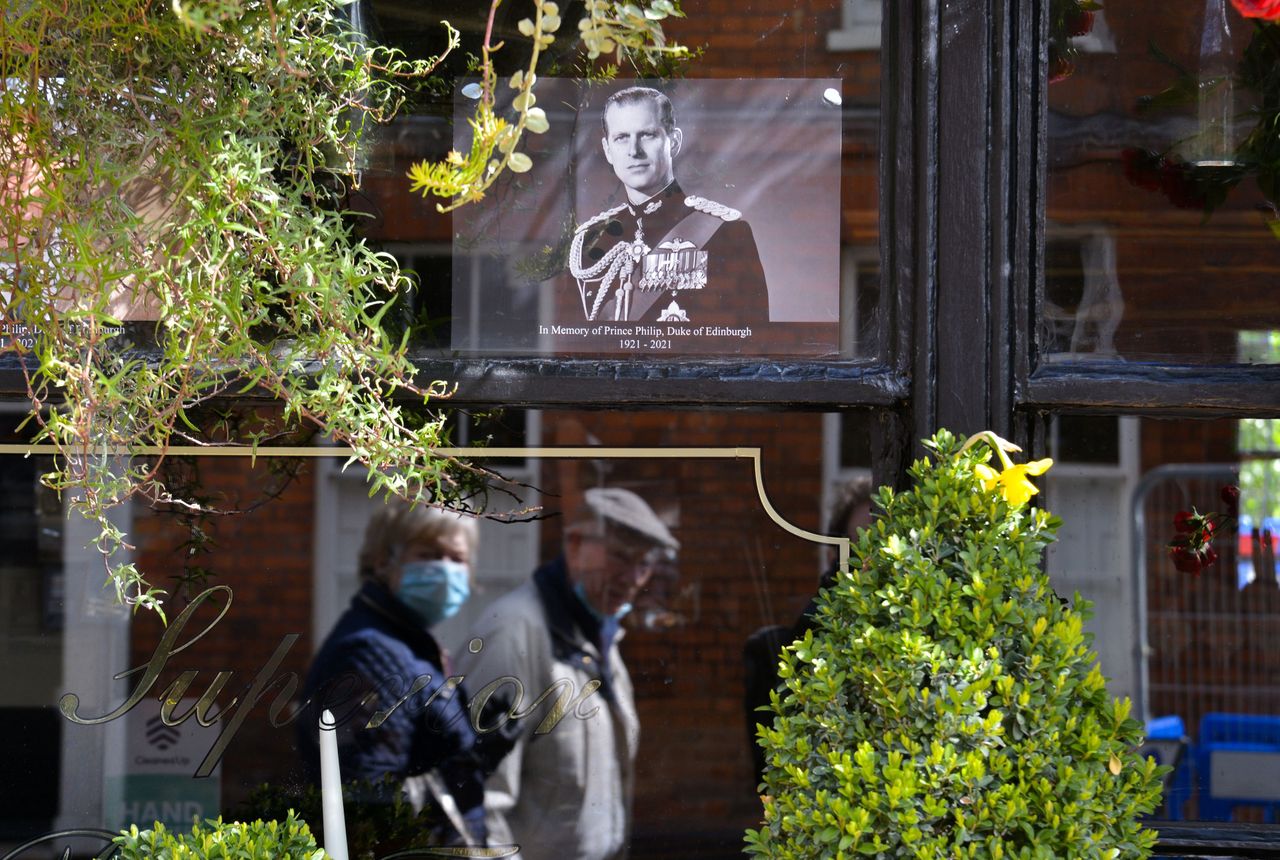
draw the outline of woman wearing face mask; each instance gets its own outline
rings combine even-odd
[[[472,518],[422,505],[412,506],[395,499],[378,510],[368,523],[359,557],[362,586],[317,653],[304,686],[305,710],[299,722],[299,736],[312,778],[318,777],[317,719],[325,708],[334,713],[342,779],[377,782],[386,778],[420,787],[419,776],[435,772],[454,801],[469,833],[456,839],[483,845],[483,779],[505,752],[501,737],[477,736],[470,722],[465,693],[451,676],[445,656],[428,629],[457,613],[471,592],[470,560],[477,538]]]

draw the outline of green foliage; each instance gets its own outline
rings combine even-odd
[[[34,417],[33,441],[56,448],[55,468],[42,479],[100,527],[97,541],[121,600],[160,610],[162,596],[132,564],[110,564],[128,538],[110,519],[111,510],[135,497],[203,513],[200,502],[175,497],[162,466],[173,441],[208,445],[197,415],[210,404],[245,396],[268,399],[279,409],[281,428],[215,442],[256,448],[268,435],[308,430],[349,446],[368,472],[372,491],[454,506],[475,492],[483,470],[433,453],[442,443],[443,418],[422,409],[451,394],[448,383],[419,381],[404,336],[392,335],[392,306],[411,286],[394,259],[357,240],[345,205],[365,130],[392,119],[410,87],[439,88],[433,70],[461,42],[458,31],[442,23],[438,56],[417,59],[372,43],[349,25],[349,0],[17,0],[0,10],[0,322],[23,335],[0,340],[0,353],[20,358]],[[522,131],[545,132],[547,120],[532,94],[537,58],[561,24],[555,2],[534,0],[535,18],[519,25],[534,47],[530,67],[510,81],[518,92],[512,122],[494,116],[490,33],[482,45],[483,98],[474,118],[477,144],[471,155],[418,166],[433,193],[456,196],[455,206],[478,198],[500,172],[528,170],[529,156],[514,150]],[[660,16],[642,15],[645,38],[662,41],[657,19],[679,11],[660,0]]]
[[[108,556],[127,544],[107,513],[131,497],[170,502],[157,461],[131,458],[143,445],[166,450],[174,437],[201,444],[189,414],[216,398],[255,392],[277,400],[287,421],[306,424],[353,448],[376,489],[448,503],[461,467],[433,456],[442,422],[408,422],[400,401],[428,402],[449,393],[445,383],[419,384],[403,342],[389,339],[379,322],[407,281],[391,258],[354,239],[342,203],[364,125],[389,119],[403,98],[400,82],[425,77],[440,59],[412,60],[366,42],[348,27],[343,0],[199,0],[169,4],[127,0],[10,3],[0,29],[0,181],[0,252],[5,256],[0,316],[34,327],[30,342],[12,341],[6,349],[23,355],[39,441],[57,446],[57,468],[43,479],[101,525],[99,548]],[[119,596],[136,605],[158,607],[158,594],[127,564],[112,571]],[[456,44],[456,32],[441,28],[441,52]],[[161,323],[121,325],[127,317],[158,318]],[[236,441],[256,448],[257,436]]]
[[[552,45],[562,24],[559,5],[551,0],[533,0],[534,16],[519,21],[517,30],[531,42],[532,51],[526,68],[516,71],[507,82],[514,92],[511,103],[513,118],[509,121],[496,115],[492,57],[502,46],[492,44],[492,13],[482,46],[480,65],[482,76],[475,115],[470,119],[471,139],[467,154],[452,150],[443,162],[419,162],[410,167],[411,190],[430,196],[454,198],[451,204],[437,204],[442,213],[481,199],[503,172],[524,173],[533,168],[531,156],[516,149],[525,131],[540,135],[550,128],[544,109],[536,106],[535,86],[541,53]],[[631,60],[639,68],[653,68],[665,61],[687,57],[689,52],[681,45],[667,45],[660,22],[670,16],[684,17],[674,0],[653,0],[644,7],[617,0],[588,0],[577,28],[589,61],[611,52]],[[493,9],[502,1],[494,0]]]
[[[174,833],[157,821],[152,829],[139,831],[135,824],[113,840],[121,847],[115,856],[122,860],[152,860],[159,857],[168,860],[286,860],[323,860],[327,855],[318,845],[306,823],[298,819],[290,809],[284,821],[224,822],[220,819],[194,823],[190,833]]]
[[[928,445],[933,457],[913,464],[914,488],[899,494],[885,487],[876,498],[881,517],[857,538],[854,561],[820,597],[816,630],[784,650],[781,665],[784,689],[773,697],[774,722],[758,730],[767,758],[763,826],[746,834],[749,853],[770,858],[910,857],[915,858],[995,858],[1140,857],[1148,855],[1156,835],[1138,825],[1137,815],[1154,810],[1159,797],[1159,767],[1133,753],[1141,734],[1126,701],[1110,701],[1083,623],[1087,608],[1077,595],[1075,609],[1056,596],[1038,562],[1058,523],[1043,510],[1009,504],[997,490],[985,490],[974,469],[991,455],[983,442],[963,451],[953,435],[941,430]]]

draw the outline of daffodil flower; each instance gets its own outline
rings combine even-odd
[[[962,448],[962,452],[982,437],[986,439],[1001,461],[1002,469],[998,471],[983,463],[975,465],[975,472],[987,490],[998,489],[1007,502],[1016,508],[1025,505],[1039,489],[1028,479],[1028,475],[1035,476],[1043,474],[1052,466],[1052,459],[1047,458],[1023,464],[1013,464],[1006,451],[1019,452],[1020,448],[988,430],[970,437]]]

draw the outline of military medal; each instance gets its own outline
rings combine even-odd
[[[645,255],[641,263],[641,276],[638,286],[640,290],[673,291],[705,288],[707,284],[708,253],[698,249],[696,245],[674,236],[670,241],[663,242],[651,253]]]
[[[676,300],[673,299],[671,303],[661,311],[657,319],[658,322],[690,322],[686,311],[680,307]]]

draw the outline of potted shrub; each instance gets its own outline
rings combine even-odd
[[[1160,767],[1134,753],[1141,736],[1127,701],[1111,700],[1083,625],[1089,605],[1077,595],[1070,603],[1056,595],[1039,561],[1059,522],[1026,502],[1036,490],[1027,477],[1047,470],[1051,461],[1014,465],[1007,454],[1017,448],[987,432],[963,442],[941,430],[926,445],[932,455],[912,465],[912,489],[899,493],[884,487],[877,495],[878,520],[856,540],[851,563],[819,598],[815,629],[783,651],[780,669],[784,687],[771,698],[774,718],[758,732],[766,753],[763,825],[746,836],[750,854],[773,858],[1138,857],[1148,855],[1156,836],[1137,822],[1158,803]]]

